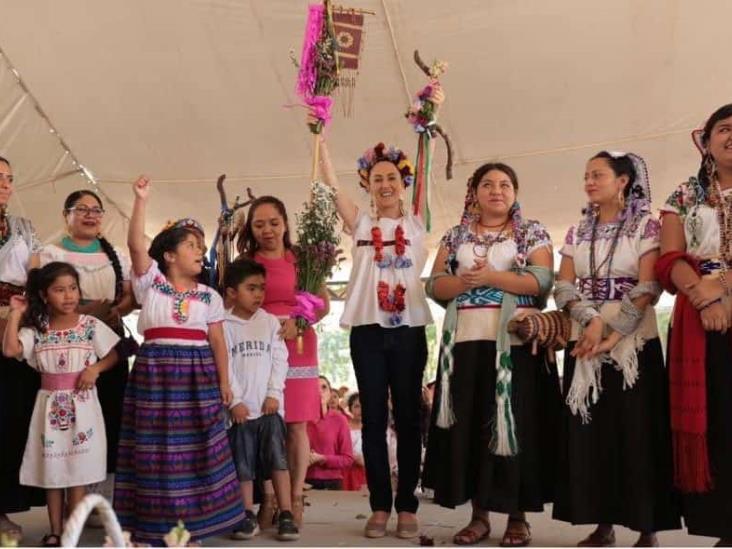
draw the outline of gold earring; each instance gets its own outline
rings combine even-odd
[[[625,205],[625,197],[623,192],[621,189],[618,194],[618,200],[620,207],[620,209],[624,209]]]

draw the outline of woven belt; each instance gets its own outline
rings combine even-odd
[[[623,296],[638,284],[638,280],[630,277],[616,277],[614,278],[600,278],[596,280],[595,287],[595,295],[593,295],[593,282],[591,278],[579,278],[579,290],[583,296],[596,301],[618,301],[622,300]]]

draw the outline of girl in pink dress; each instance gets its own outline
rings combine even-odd
[[[264,310],[279,317],[282,324],[281,334],[287,344],[289,355],[289,367],[284,392],[285,421],[288,428],[287,452],[292,484],[292,498],[293,514],[298,525],[302,526],[303,502],[303,488],[309,461],[310,450],[306,423],[320,419],[320,398],[318,378],[317,338],[312,326],[302,333],[302,347],[297,346],[298,330],[291,314],[296,305],[297,269],[289,232],[287,212],[283,203],[275,197],[263,196],[254,201],[249,210],[246,223],[239,236],[238,243],[240,253],[254,259],[263,265],[267,271]],[[267,525],[271,523],[273,497],[266,488],[260,513],[260,524]],[[327,294],[324,289],[319,293],[326,305],[318,314],[320,319],[328,313],[329,307]]]

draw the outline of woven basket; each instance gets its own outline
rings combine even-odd
[[[76,507],[71,515],[68,519],[61,538],[61,543],[62,547],[76,547],[88,517],[91,512],[95,509],[97,510],[101,519],[106,533],[115,547],[125,547],[125,541],[121,527],[117,518],[110,504],[105,498],[98,494],[88,494],[84,498]]]
[[[507,329],[525,343],[532,343],[534,355],[538,352],[539,345],[547,350],[551,362],[555,361],[555,352],[566,347],[571,333],[571,321],[568,315],[562,311],[554,311],[530,314],[522,318],[509,321]]]

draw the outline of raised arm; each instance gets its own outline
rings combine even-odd
[[[321,174],[325,183],[333,188],[336,192],[335,199],[336,203],[336,207],[347,228],[352,232],[355,228],[358,214],[358,208],[352,199],[339,188],[336,174],[330,156],[327,144],[321,133],[320,140],[320,160]]]
[[[27,309],[27,302],[26,298],[19,296],[12,296],[10,299],[10,310],[5,328],[2,343],[2,353],[5,357],[14,358],[20,358],[23,353],[23,346],[19,337],[19,328],[22,316]]]
[[[143,276],[149,269],[152,261],[148,254],[145,238],[145,211],[150,189],[150,179],[145,176],[141,176],[134,182],[133,186],[135,197],[132,214],[128,231],[128,244],[132,266],[133,273],[137,276]]]

